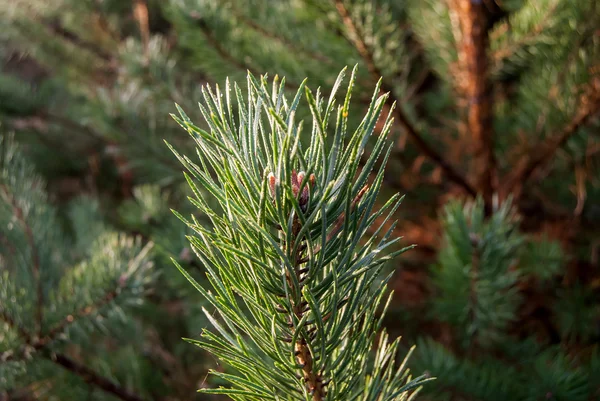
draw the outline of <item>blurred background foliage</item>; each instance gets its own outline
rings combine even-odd
[[[244,83],[247,72],[283,77],[290,93],[308,76],[308,85],[327,94],[342,67],[360,65],[351,123],[358,125],[377,79],[397,104],[392,139],[396,144],[385,178],[385,196],[397,191],[408,195],[398,214],[397,235],[418,246],[393,265],[395,297],[387,322],[388,331],[403,336],[403,345],[418,344],[411,368],[439,377],[419,395],[423,400],[592,400],[600,398],[600,152],[600,7],[595,0],[404,0],[14,0],[0,2],[0,201],[0,399],[21,400],[191,400],[199,387],[219,385],[206,380],[207,368],[224,369],[212,358],[180,339],[197,337],[206,323],[199,312],[204,302],[173,267],[170,258],[175,258],[200,280],[204,269],[187,246],[186,229],[169,210],[192,211],[180,165],[164,145],[165,138],[185,155],[194,153],[193,140],[169,117],[178,103],[196,123],[202,120],[197,104],[203,83],[223,85],[226,77]],[[133,261],[140,267],[130,274]]]

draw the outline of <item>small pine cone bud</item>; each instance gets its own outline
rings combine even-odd
[[[186,247],[184,247],[181,251],[179,255],[179,259],[188,263],[192,261],[192,254],[190,248]]]
[[[298,196],[300,181],[299,182],[299,177],[295,170],[293,170],[292,173],[291,181],[292,187],[292,192],[295,198],[296,197]]]
[[[309,187],[308,182],[302,189],[302,191],[299,198],[299,203],[303,211],[307,211],[306,210],[308,204],[309,196]],[[305,176],[305,172],[300,172],[298,176],[299,180],[300,184],[301,183]],[[311,174],[311,178],[315,176]]]
[[[309,186],[307,183],[303,188],[298,199],[302,210],[306,211],[307,206],[309,198]],[[294,192],[295,196],[298,196],[299,188],[306,175],[307,174],[302,171],[298,173],[296,178],[297,182],[298,189]],[[314,180],[314,176],[312,173],[309,179],[311,178]]]
[[[273,173],[269,173],[268,178],[268,183],[269,187],[272,197],[275,197],[275,188],[277,183],[277,179]]]
[[[470,233],[469,235],[469,239],[473,247],[477,247],[479,246],[481,242],[481,238],[475,233]]]

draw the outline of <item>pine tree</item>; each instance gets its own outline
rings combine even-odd
[[[156,305],[183,304],[184,315],[167,347],[172,352],[182,336],[191,337],[209,322],[197,318],[201,302],[169,267],[172,256],[201,282],[203,266],[191,255],[182,226],[169,218],[169,206],[186,214],[197,212],[183,201],[187,190],[178,164],[163,147],[164,138],[182,154],[192,156],[194,145],[168,117],[176,101],[203,130],[210,131],[193,103],[201,98],[200,83],[245,80],[247,73],[286,76],[285,95],[292,98],[305,78],[327,98],[340,69],[348,65],[359,65],[353,92],[353,104],[364,108],[348,115],[349,130],[358,127],[371,101],[372,89],[381,77],[381,91],[390,97],[382,113],[396,119],[388,135],[394,142],[380,195],[402,192],[408,195],[393,217],[401,222],[391,235],[405,235],[404,243],[419,245],[386,269],[400,271],[390,283],[396,294],[383,325],[406,336],[402,344],[420,343],[410,360],[413,372],[428,371],[439,379],[420,393],[420,398],[481,400],[594,399],[599,396],[600,368],[598,349],[600,313],[597,309],[599,200],[598,174],[599,42],[600,13],[596,0],[413,1],[365,0],[262,0],[74,1],[23,0],[0,5],[0,50],[7,61],[0,75],[0,113],[60,198],[71,196],[58,183],[78,176],[78,192],[99,193],[107,223],[152,240],[155,270],[166,273]],[[193,368],[200,355],[176,370],[197,378],[205,376]],[[309,109],[299,109],[295,120],[313,120]],[[364,163],[377,142],[366,143]],[[190,349],[183,346],[174,354],[183,359]],[[206,215],[196,217],[210,225]]]

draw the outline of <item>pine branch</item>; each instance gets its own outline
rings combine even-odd
[[[524,186],[533,176],[536,171],[542,169],[550,163],[551,163],[557,151],[574,135],[594,117],[600,112],[600,91],[598,87],[593,87],[589,95],[584,95],[580,103],[581,107],[572,120],[560,131],[549,136],[544,142],[540,143],[533,147],[536,151],[524,155],[513,170],[508,174],[502,190],[503,197],[511,194],[516,198],[521,197]]]
[[[95,150],[99,146],[108,147],[113,146],[122,147],[126,147],[127,144],[125,140],[110,140],[101,133],[86,125],[80,123],[69,118],[47,111],[40,111],[37,115],[44,121],[48,123],[57,125],[76,134],[83,134],[95,141]],[[147,154],[152,154],[152,157],[161,164],[174,171],[180,170],[178,164],[171,159],[167,157],[155,147],[146,140],[136,142],[136,147],[144,146]],[[126,165],[128,161],[118,154],[112,156],[116,166]],[[118,123],[118,127],[124,132],[132,132],[137,130],[134,127],[124,126]],[[121,177],[125,183],[132,180],[128,177]],[[47,144],[48,148],[52,148],[51,144]],[[40,137],[44,138],[42,134]]]
[[[206,89],[205,116],[213,115],[223,123],[223,128],[212,125],[210,132],[198,130],[182,110],[176,119],[184,128],[199,133],[196,142],[201,166],[171,149],[192,175],[187,181],[195,194],[200,194],[200,185],[214,195],[218,210],[197,195],[195,204],[201,213],[210,216],[213,228],[205,228],[176,214],[199,235],[190,238],[193,249],[206,267],[211,289],[206,289],[177,264],[181,272],[215,308],[219,315],[203,310],[216,331],[205,331],[200,341],[191,340],[233,368],[231,374],[212,373],[231,383],[231,388],[203,389],[207,394],[227,394],[239,400],[270,398],[321,401],[325,399],[340,400],[358,397],[366,400],[395,399],[426,381],[424,376],[414,379],[394,362],[399,341],[379,343],[376,358],[370,359],[376,334],[381,328],[378,312],[385,295],[385,285],[374,285],[385,261],[401,253],[405,248],[380,258],[382,251],[396,243],[385,225],[399,205],[400,197],[396,196],[375,213],[373,207],[383,181],[383,168],[393,145],[387,142],[392,118],[388,115],[382,129],[375,128],[388,96],[373,99],[367,112],[368,121],[352,133],[347,131],[349,102],[356,80],[356,68],[352,73],[343,104],[338,105],[336,126],[332,147],[325,141],[328,115],[333,114],[334,96],[327,102],[304,86],[294,96],[293,108],[272,109],[275,101],[287,104],[284,93],[278,93],[279,83],[274,79],[272,92],[264,76],[259,80],[248,74],[248,106],[240,95],[235,105],[257,113],[256,122],[265,116],[274,129],[257,126],[255,131],[243,112],[235,122],[230,83],[225,91]],[[301,148],[298,133],[303,123],[294,123],[293,116],[304,93],[313,119],[311,145],[306,149]],[[378,138],[369,158],[359,170],[360,160],[370,137],[377,129]],[[385,219],[365,243],[361,241],[377,218],[386,215]],[[381,163],[375,179],[368,181],[379,159]],[[227,107],[221,109],[217,105],[220,98],[227,99]],[[339,88],[345,74],[343,69],[334,88]],[[234,134],[233,125],[241,128]]]
[[[238,60],[229,53],[214,36],[206,22],[202,18],[202,17],[194,14],[190,16],[195,20],[197,26],[203,34],[209,44],[219,55],[224,61],[230,64],[243,71],[249,71],[253,73],[257,73],[254,68]]]
[[[473,152],[474,164],[473,169],[476,175],[476,188],[483,195],[486,205],[490,205],[495,186],[494,181],[496,166],[493,147],[493,119],[492,115],[493,103],[487,53],[489,45],[488,30],[488,17],[484,1],[475,2],[470,0],[449,0],[450,9],[457,21],[460,28],[458,55],[458,70],[455,76],[456,86],[465,98],[467,109],[467,124],[474,146]]]
[[[111,394],[124,401],[144,401],[144,399],[122,387],[117,383],[99,374],[93,370],[63,354],[57,353],[45,354],[45,358],[60,366],[83,379],[87,383],[101,389],[107,393]]]
[[[35,283],[35,288],[37,300],[35,312],[36,316],[37,330],[38,335],[40,335],[42,330],[43,314],[43,306],[44,302],[43,297],[43,289],[40,277],[40,265],[39,254],[32,229],[25,219],[23,210],[17,203],[15,198],[10,192],[8,187],[4,184],[0,183],[0,189],[11,206],[15,217],[17,219],[24,229],[28,244],[30,247],[32,255],[32,273]]]
[[[31,338],[29,334],[8,315],[4,310],[0,309],[0,319],[16,330],[23,341],[34,349],[38,351],[47,359],[61,366],[76,375],[81,377],[85,381],[90,384],[125,401],[145,401],[141,397],[130,392],[116,383],[92,370],[84,365],[77,362],[64,355],[56,353],[52,353],[47,347],[48,343],[45,339],[35,342],[31,342]],[[10,360],[14,358],[8,356],[2,360]]]
[[[229,63],[238,69],[247,72],[258,75],[260,75],[256,68],[237,59],[221,45],[220,41],[216,38],[207,23],[202,18],[202,17],[195,14],[190,15],[196,22],[196,24],[202,32],[207,41],[210,45],[226,63]],[[286,79],[286,90],[297,90],[300,86],[297,82],[295,83],[288,79]]]
[[[49,123],[53,123],[61,126],[66,129],[68,129],[75,133],[82,133],[91,138],[99,142],[105,142],[106,140],[103,135],[86,125],[82,124],[67,117],[62,116],[49,111],[38,111],[38,117],[48,122]]]
[[[52,33],[66,40],[75,46],[88,51],[92,53],[101,59],[109,63],[114,61],[113,57],[95,44],[85,41],[72,32],[65,28],[57,21],[38,21],[42,25]]]
[[[230,9],[234,17],[247,26],[265,37],[287,47],[292,53],[305,55],[321,63],[332,64],[331,58],[317,51],[311,51],[295,44],[283,36],[280,36],[266,29],[262,26],[246,16],[232,4],[230,4]]]
[[[464,189],[470,196],[475,197],[477,193],[470,183],[456,170],[454,166],[437,151],[429,145],[403,112],[399,106],[395,110],[395,116],[407,134],[423,154],[440,166],[450,180],[454,182]],[[337,11],[350,36],[349,40],[355,48],[365,63],[369,72],[377,81],[382,75],[378,67],[376,66],[372,52],[368,49],[367,45],[359,28],[354,22],[342,0],[334,0]],[[381,88],[382,92],[388,92],[392,102],[396,102],[400,106],[399,99],[395,96],[393,88],[386,81],[382,81]]]
[[[4,321],[10,328],[15,329],[22,338],[27,342],[29,342],[30,336],[28,332],[21,326],[15,322],[13,318],[3,309],[0,308],[0,320]]]
[[[556,2],[551,7],[546,10],[543,18],[533,27],[530,30],[525,36],[518,38],[518,40],[512,42],[506,46],[495,51],[491,57],[494,61],[496,70],[508,59],[514,54],[514,52],[528,45],[532,42],[534,42],[538,39],[540,34],[550,25],[555,12],[561,2]],[[507,23],[502,30],[498,30],[494,36],[502,36],[507,35],[510,29],[510,25]]]
[[[62,331],[66,326],[74,321],[72,316],[67,317],[64,321],[55,326],[45,338],[32,342],[32,339],[28,332],[19,325],[2,309],[0,309],[0,319],[16,330],[23,341],[34,350],[38,351],[47,359],[59,365],[82,378],[86,382],[125,401],[143,401],[143,399],[137,395],[130,392],[116,383],[92,370],[84,365],[77,362],[64,355],[52,352],[48,347],[49,344],[58,332]],[[117,294],[116,291],[111,291],[103,298],[101,302],[93,307],[88,307],[81,309],[77,316],[81,317],[89,314],[107,304],[115,298]],[[7,356],[2,360],[9,360],[14,359],[14,354],[13,357]]]
[[[64,331],[66,327],[74,323],[78,318],[82,318],[90,315],[95,312],[100,310],[114,300],[118,294],[118,289],[112,289],[105,294],[97,303],[91,305],[87,305],[81,308],[72,315],[69,315],[49,330],[47,334],[39,342],[43,345],[50,343],[56,336]]]

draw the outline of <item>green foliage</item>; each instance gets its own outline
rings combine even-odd
[[[485,219],[482,202],[464,207],[458,202],[446,206],[444,223],[445,229],[445,246],[440,250],[439,257],[440,262],[433,272],[433,280],[439,290],[439,295],[434,301],[432,313],[463,331],[461,337],[466,348],[472,343],[478,343],[484,346],[496,343],[501,339],[501,334],[515,317],[517,307],[519,303],[519,295],[515,286],[518,278],[518,272],[514,269],[516,252],[522,241],[515,228],[516,222],[512,220],[510,203],[506,203],[494,213],[490,219]]]
[[[128,311],[139,304],[152,276],[149,270],[151,265],[148,254],[152,244],[142,245],[140,240],[108,230],[99,218],[96,204],[84,199],[77,200],[70,210],[70,222],[74,238],[62,230],[58,214],[46,195],[43,181],[37,176],[9,135],[0,138],[0,225],[3,229],[0,238],[0,348],[3,362],[0,377],[1,390],[17,386],[42,385],[52,394],[53,386],[44,371],[56,370],[54,355],[68,353],[68,348],[86,342],[92,337],[98,340],[100,333],[116,337],[114,320],[125,322],[129,319]],[[81,382],[80,387],[87,388],[86,382]]]
[[[548,285],[561,271],[564,256],[558,244],[547,240],[537,241],[519,233],[514,207],[509,203],[503,204],[485,220],[482,202],[464,205],[459,202],[453,202],[446,206],[444,217],[444,244],[439,253],[439,259],[432,272],[437,291],[431,303],[432,316],[451,325],[453,338],[457,341],[452,347],[447,347],[431,338],[421,338],[417,343],[417,349],[410,366],[416,371],[426,370],[439,379],[437,388],[426,388],[425,392],[442,401],[456,396],[479,400],[504,400],[508,399],[532,401],[545,398],[555,400],[590,400],[596,390],[591,385],[598,359],[597,353],[585,356],[597,335],[598,307],[592,292],[579,285],[556,290]],[[523,339],[514,334],[520,330],[515,326],[523,309],[527,308],[523,288],[534,283],[533,290],[551,292],[544,295],[552,299],[551,321],[555,322],[561,344],[577,344],[585,349],[578,357],[570,354],[560,347],[531,337]]]
[[[519,256],[519,271],[526,276],[530,276],[543,282],[547,282],[552,279],[560,275],[563,267],[566,262],[564,252],[560,244],[556,241],[552,241],[544,237],[543,239],[538,241],[532,240],[526,242],[522,248],[522,252]]]
[[[462,398],[495,401],[502,401],[507,399],[533,401],[543,399],[549,399],[559,401],[575,400],[582,401],[593,399],[590,384],[594,383],[587,371],[575,365],[575,361],[557,349],[549,349],[534,356],[523,354],[516,360],[508,363],[492,358],[480,358],[466,361],[452,354],[448,349],[431,339],[418,342],[415,368],[429,368],[432,373],[439,374],[437,390],[434,386],[427,387],[428,395],[434,395],[436,399],[449,400],[457,396]],[[594,363],[599,361],[595,356]],[[530,347],[532,344],[522,344]]]
[[[449,80],[451,76],[451,70],[452,66],[457,60],[456,44],[454,40],[448,7],[446,3],[433,0],[427,0],[425,1],[414,1],[409,10],[409,17],[416,35],[420,38],[420,42],[424,46],[428,60],[431,65],[442,79]]]
[[[374,285],[384,263],[405,250],[397,250],[383,257],[379,254],[399,241],[390,237],[393,227],[384,231],[384,225],[401,200],[396,195],[375,213],[373,209],[383,178],[383,167],[391,149],[385,139],[392,121],[388,116],[371,154],[360,170],[361,156],[379,118],[387,96],[378,96],[379,86],[360,126],[354,132],[347,125],[352,88],[357,75],[353,71],[344,101],[339,106],[334,96],[344,77],[344,71],[339,76],[331,96],[326,98],[302,85],[292,100],[288,100],[283,89],[284,82],[274,81],[271,88],[264,77],[259,81],[248,74],[247,101],[239,87],[226,82],[225,90],[203,88],[204,102],[200,107],[211,131],[200,130],[180,108],[180,117],[174,117],[194,138],[198,147],[197,161],[175,153],[190,173],[186,177],[195,195],[192,201],[202,214],[211,218],[210,228],[179,215],[196,232],[190,239],[193,249],[204,263],[212,290],[207,290],[180,268],[220,316],[216,319],[210,309],[204,312],[218,333],[204,331],[202,340],[189,340],[213,353],[234,370],[235,374],[212,372],[232,384],[231,388],[205,389],[209,393],[227,394],[234,399],[330,399],[395,400],[409,398],[410,390],[419,386],[425,377],[412,379],[407,370],[394,364],[399,340],[389,343],[386,333],[379,336],[377,356],[372,360],[368,358],[382,324],[377,314],[385,295],[385,284]],[[307,147],[301,141],[304,124],[295,120],[296,108],[309,107],[312,116]],[[373,181],[368,183],[369,174],[381,157],[381,164]],[[211,206],[201,188],[219,203]]]
[[[561,335],[567,342],[576,343],[586,343],[592,340],[598,336],[600,329],[596,323],[600,317],[600,310],[597,295],[589,288],[578,283],[572,287],[560,290],[557,296],[557,301],[554,307],[554,312],[556,316],[559,330]]]

